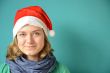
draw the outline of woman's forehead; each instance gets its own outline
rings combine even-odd
[[[33,31],[31,32],[36,31],[43,31],[43,28],[37,26],[31,25],[26,25],[22,27],[19,31],[19,32],[26,31]]]
[[[20,30],[26,29],[29,30],[29,29],[34,30],[42,30],[42,28],[38,26],[30,25],[27,25],[23,26]]]

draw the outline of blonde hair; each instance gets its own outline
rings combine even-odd
[[[19,50],[19,49],[17,45],[17,38],[15,36],[15,38],[9,46],[7,52],[6,58],[10,60],[14,60],[19,56],[25,55]],[[45,56],[50,54],[51,52],[52,54],[53,49],[52,49],[50,44],[46,35],[43,36],[45,36],[44,47],[40,52],[39,55],[40,60],[41,59],[45,57]]]

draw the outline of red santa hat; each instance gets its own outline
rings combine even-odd
[[[43,28],[44,31],[47,36],[48,36],[48,31],[50,36],[54,36],[55,34],[54,30],[52,30],[52,25],[51,21],[48,16],[43,9],[39,6],[31,6],[29,7],[23,8],[17,11],[15,16],[14,23],[13,33],[13,37],[14,39],[17,33],[23,26],[28,24],[31,25],[37,26]]]

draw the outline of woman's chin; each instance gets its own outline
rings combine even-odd
[[[30,52],[26,52],[28,53],[24,53],[28,56],[28,55],[32,56],[37,54],[38,53]]]

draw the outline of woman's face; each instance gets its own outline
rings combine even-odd
[[[35,26],[31,25],[27,25],[22,28],[20,30],[17,34],[17,41],[19,49],[26,55],[29,56],[33,56],[38,55],[41,50],[43,49],[44,45],[44,33],[42,28]]]

